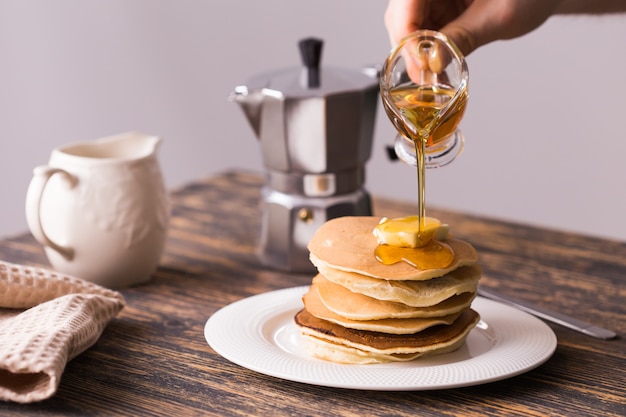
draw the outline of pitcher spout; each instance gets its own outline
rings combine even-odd
[[[135,134],[141,137],[145,144],[146,155],[152,155],[156,154],[162,142],[163,141],[161,137],[157,136],[148,135],[144,135],[140,133]]]

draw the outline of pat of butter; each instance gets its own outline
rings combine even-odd
[[[438,219],[431,217],[425,217],[423,220],[423,229],[420,233],[419,221],[418,216],[409,216],[395,219],[382,218],[378,225],[374,228],[373,233],[377,239],[379,244],[384,244],[396,247],[414,248],[424,246],[432,240],[444,240],[448,237],[449,229],[448,224],[442,224]]]

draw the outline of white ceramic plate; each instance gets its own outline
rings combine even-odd
[[[241,300],[224,307],[209,318],[205,326],[205,337],[210,346],[223,357],[243,367],[268,375],[288,380],[323,386],[357,389],[378,390],[425,390],[451,388],[474,385],[505,379],[528,371],[540,365],[550,358],[557,346],[557,339],[550,327],[536,317],[499,303],[480,297],[475,298],[472,306],[481,316],[481,321],[470,333],[465,344],[455,352],[410,361],[385,364],[353,365],[332,363],[311,357],[305,353],[298,329],[293,322],[293,315],[303,307],[301,297],[308,289],[308,285],[265,293]]]

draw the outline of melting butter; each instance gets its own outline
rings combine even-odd
[[[375,255],[379,262],[388,265],[403,261],[419,269],[440,269],[448,266],[454,261],[454,253],[451,247],[443,242],[448,234],[448,225],[442,225],[438,219],[431,217],[425,217],[420,228],[418,215],[392,219],[382,219],[373,232],[379,243],[375,250]]]

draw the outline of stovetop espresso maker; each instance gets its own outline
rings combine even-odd
[[[280,269],[297,272],[309,272],[315,270],[309,260],[308,242],[319,226],[329,219],[350,215],[372,215],[371,199],[364,187],[365,163],[370,158],[378,97],[378,73],[374,67],[354,70],[320,67],[323,42],[309,37],[299,42],[303,66],[299,68],[283,69],[253,77],[244,85],[237,86],[231,96],[232,100],[239,103],[260,142],[262,157],[266,170],[265,184],[262,190],[262,223],[259,247],[259,258],[263,264]]]

